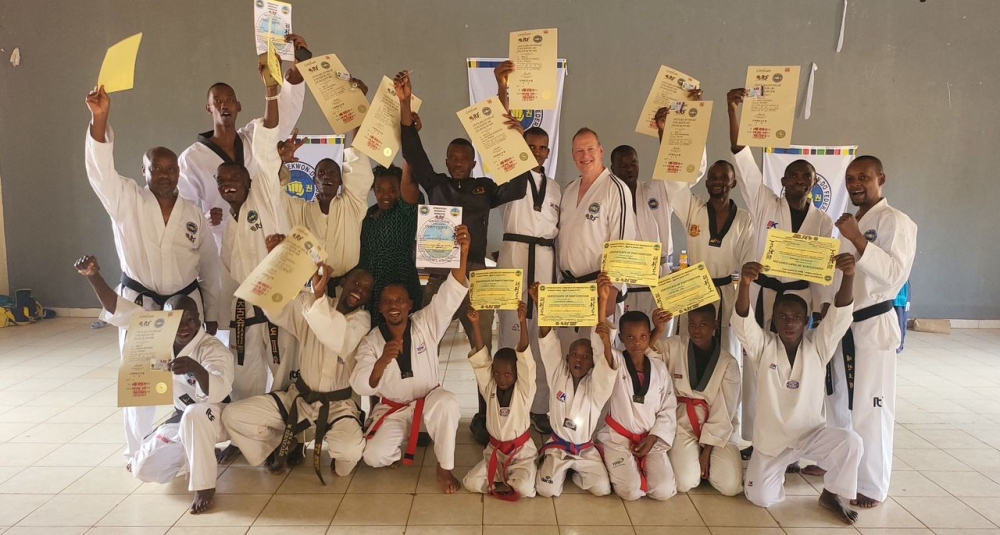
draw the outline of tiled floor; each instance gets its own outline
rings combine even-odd
[[[615,497],[593,498],[569,484],[565,495],[557,499],[533,498],[510,504],[463,492],[452,496],[441,496],[434,481],[433,454],[418,453],[418,466],[378,470],[362,467],[349,479],[326,475],[328,486],[322,488],[309,467],[301,467],[284,476],[273,476],[239,461],[220,468],[216,508],[209,515],[187,515],[190,498],[183,479],[167,485],[141,484],[123,469],[121,416],[116,406],[116,333],[110,329],[92,331],[85,319],[56,319],[31,326],[0,329],[0,534],[254,534],[336,535],[347,534],[601,534],[767,535],[776,534],[1000,534],[1000,330],[963,330],[949,336],[911,333],[899,364],[899,390],[895,461],[891,499],[879,509],[861,512],[857,530],[837,524],[815,504],[821,480],[797,475],[788,478],[786,502],[765,511],[741,498],[725,498],[704,487],[662,503],[647,499],[627,504]],[[460,395],[466,418],[475,412],[475,390],[463,336],[451,331],[445,345],[443,385]],[[464,424],[459,432],[456,473],[460,478],[481,456]]]

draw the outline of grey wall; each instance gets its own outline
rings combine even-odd
[[[424,98],[425,143],[433,160],[443,162],[444,143],[463,132],[453,112],[468,105],[466,56],[505,56],[509,31],[528,28],[559,27],[560,55],[570,61],[562,126],[565,135],[586,124],[600,132],[607,151],[621,142],[637,146],[648,174],[656,149],[654,140],[632,132],[657,67],[665,63],[699,78],[716,108],[709,144],[709,159],[728,158],[724,93],[743,84],[747,64],[803,65],[802,92],[810,61],[819,65],[811,120],[797,120],[793,141],[802,144],[859,144],[862,152],[879,155],[887,165],[887,197],[921,226],[914,274],[914,314],[921,317],[1000,318],[997,225],[1000,188],[993,165],[1000,142],[998,88],[1000,2],[993,0],[852,0],[845,47],[841,54],[834,53],[842,4],[840,0],[707,0],[693,1],[511,0],[499,2],[440,0],[354,2],[301,0],[295,3],[293,28],[307,38],[314,53],[336,52],[356,75],[376,86],[381,75],[413,69],[415,92]],[[73,259],[86,252],[100,255],[110,279],[118,276],[109,220],[86,182],[82,144],[89,115],[82,101],[95,82],[106,46],[138,31],[144,31],[135,90],[113,95],[112,122],[119,134],[116,155],[121,173],[138,177],[141,152],[159,143],[181,151],[211,124],[203,109],[205,88],[223,79],[236,87],[248,120],[262,109],[262,88],[256,76],[249,0],[145,2],[104,0],[19,2],[0,0],[0,172],[3,182],[11,288],[31,287],[47,306],[85,307],[96,303],[70,266]],[[303,132],[326,134],[330,130],[309,95],[300,125]],[[567,143],[562,146],[559,180],[565,184],[575,176]],[[16,69],[6,60],[14,46],[20,47],[22,62]]]

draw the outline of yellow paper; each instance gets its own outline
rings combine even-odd
[[[786,148],[790,146],[798,91],[800,66],[752,66],[748,68],[745,88],[752,94],[763,91],[763,96],[748,96],[743,99],[738,144],[746,146]]]
[[[133,88],[134,80],[135,64],[143,33],[138,33],[113,45],[107,50],[98,79],[98,87],[103,85],[107,93],[129,90]]]
[[[327,253],[315,236],[306,227],[296,226],[286,237],[251,273],[235,292],[235,296],[263,309],[270,317],[279,314],[289,302],[295,299],[317,269],[317,263],[327,259]]]
[[[390,166],[401,148],[400,104],[394,88],[394,83],[392,79],[384,76],[373,98],[369,112],[365,116],[352,144],[353,148],[366,155],[380,164],[386,167]],[[422,102],[417,96],[411,95],[411,111],[418,113]]]
[[[469,272],[470,292],[470,302],[472,307],[477,310],[517,310],[522,297],[523,271],[519,269],[487,269]]]
[[[167,370],[167,364],[173,357],[173,345],[183,312],[178,311],[144,311],[136,313],[131,317],[119,369],[118,386],[118,407],[126,407],[164,405],[173,405],[173,374]]]
[[[676,102],[685,102],[690,100],[689,95],[689,90],[701,87],[699,81],[683,73],[665,66],[661,66],[641,112],[635,131],[641,134],[658,137],[658,132],[655,121],[656,111],[663,107],[669,107]]]
[[[828,238],[769,229],[762,259],[762,273],[771,277],[786,277],[808,281],[828,286],[833,282],[836,266],[835,258],[840,248],[840,239]]]
[[[506,126],[504,115],[506,111],[497,98],[489,98],[456,113],[476,149],[484,167],[490,169],[493,180],[498,184],[502,184],[536,167],[537,163],[523,137],[516,131]]]
[[[699,178],[700,168],[706,145],[713,105],[712,101],[683,102],[683,108],[678,112],[668,113],[663,140],[660,145],[652,178],[656,180],[666,180],[693,183]]]
[[[556,28],[510,32],[509,57],[516,69],[508,76],[509,104],[510,110],[556,110],[558,74],[557,62],[558,46],[558,32]]]
[[[654,298],[658,307],[669,312],[675,317],[700,307],[720,300],[720,295],[704,262],[701,262],[661,278],[653,289]]]
[[[318,56],[297,64],[298,68],[325,117],[335,133],[345,134],[361,125],[369,110],[369,102],[360,88],[355,88],[349,80],[340,79],[338,72],[346,76],[348,70],[334,53],[329,55]]]
[[[283,80],[281,69],[281,61],[275,48],[273,40],[268,40],[267,63],[267,67],[271,77],[279,86],[282,84]]]
[[[662,244],[657,242],[648,242],[624,240],[605,242],[603,249],[601,271],[606,272],[613,282],[652,286],[656,284],[659,276],[660,268],[663,262]]]
[[[598,299],[596,282],[575,284],[544,284],[539,286],[538,295],[538,326],[553,327],[594,326],[598,324]]]

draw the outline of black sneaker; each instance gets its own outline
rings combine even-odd
[[[485,415],[480,413],[475,415],[472,419],[470,426],[471,431],[475,440],[481,445],[485,446],[489,443],[490,437],[486,427],[486,419]]]
[[[530,413],[530,419],[534,430],[543,435],[550,435],[553,431],[550,424],[549,416],[545,414]]]
[[[429,433],[423,431],[418,434],[418,438],[417,445],[420,447],[426,447],[432,444],[432,440]]]

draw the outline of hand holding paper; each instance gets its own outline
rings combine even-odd
[[[128,90],[133,88],[135,67],[138,51],[143,33],[138,33],[113,45],[107,50],[97,82],[98,87],[103,86],[106,93]]]

